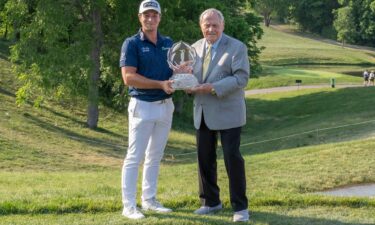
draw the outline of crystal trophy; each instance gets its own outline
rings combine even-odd
[[[181,67],[182,68],[187,71],[192,71],[193,66],[196,61],[196,52],[194,48],[188,44],[182,41],[179,41],[170,48],[168,52],[168,58],[167,60],[170,68],[175,71],[181,71]],[[194,75],[188,72],[184,73],[176,72],[170,79],[174,81],[172,84],[172,88],[176,90],[183,90],[192,88],[198,85],[198,81]]]

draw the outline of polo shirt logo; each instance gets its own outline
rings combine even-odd
[[[163,51],[168,50],[171,48],[169,47],[162,47],[162,49]]]
[[[142,47],[142,51],[143,53],[148,52],[150,52],[150,48],[148,47]]]

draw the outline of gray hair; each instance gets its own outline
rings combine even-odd
[[[203,19],[203,17],[207,14],[216,14],[219,18],[219,19],[223,24],[224,22],[224,17],[221,11],[218,10],[214,8],[210,8],[202,12],[199,18],[199,22],[201,23]]]

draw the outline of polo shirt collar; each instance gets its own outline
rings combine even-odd
[[[139,32],[140,38],[140,40],[143,41],[149,41],[144,33],[140,27],[138,34]],[[159,32],[157,32],[157,44],[161,42],[160,41],[162,40],[162,38]]]

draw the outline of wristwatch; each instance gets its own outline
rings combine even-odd
[[[216,92],[214,88],[211,89],[211,94],[214,95],[216,95]]]

